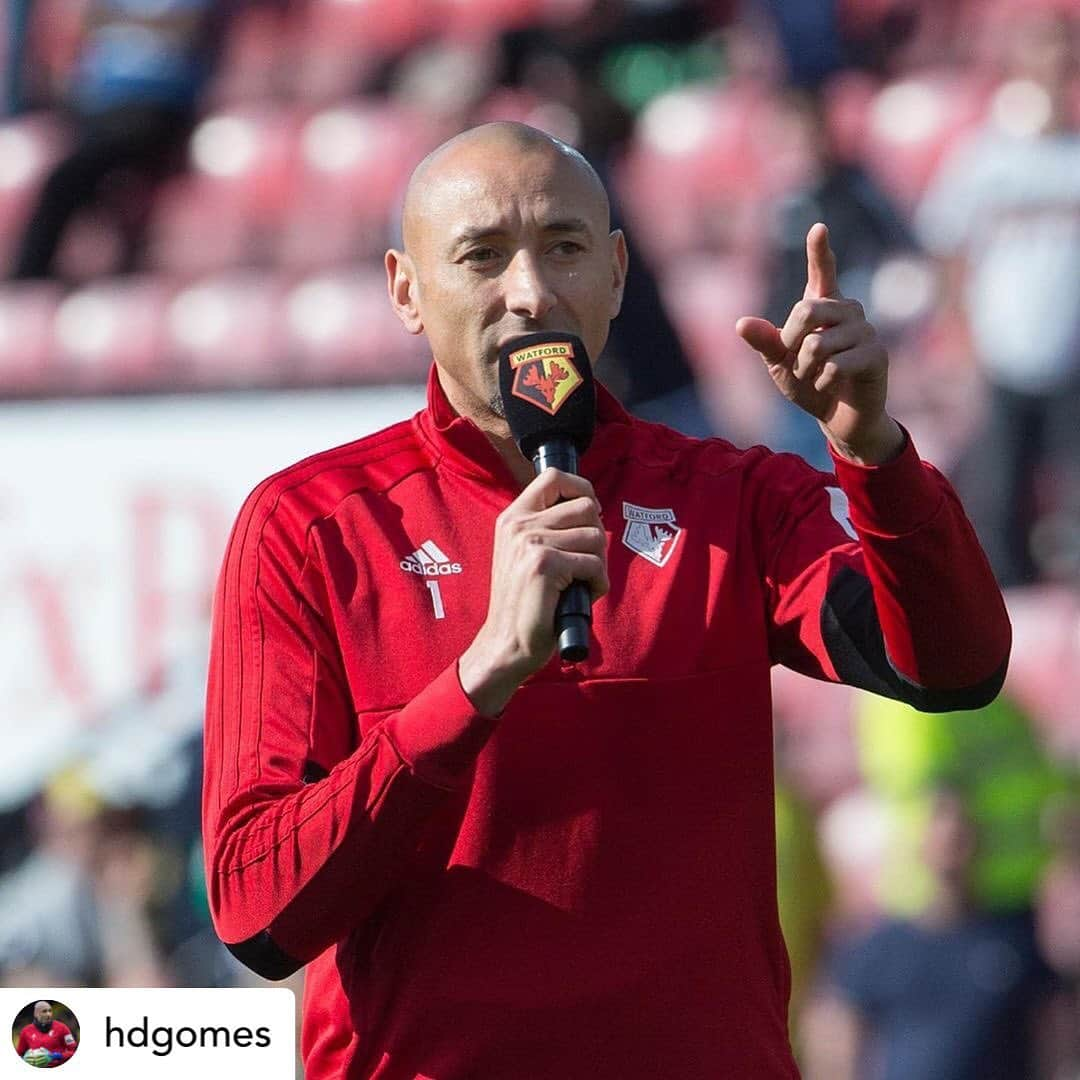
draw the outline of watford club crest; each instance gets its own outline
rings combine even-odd
[[[670,559],[682,530],[676,523],[674,511],[668,508],[656,509],[638,506],[624,501],[623,507],[626,524],[622,540],[626,546],[658,567],[663,567]]]
[[[551,415],[555,415],[568,398],[584,382],[573,361],[573,345],[568,342],[550,342],[523,348],[509,355],[509,363],[515,373],[511,391],[514,395],[542,409]]]

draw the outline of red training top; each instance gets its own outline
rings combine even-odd
[[[29,1050],[42,1048],[60,1056],[45,1066],[50,1068],[58,1066],[71,1057],[78,1047],[71,1031],[64,1023],[54,1020],[47,1032],[43,1032],[33,1023],[26,1025],[20,1032],[16,1047],[17,1054],[21,1057]]]
[[[509,472],[480,429],[452,411],[433,372],[427,410],[383,432],[305,460],[262,483],[245,502],[231,537],[216,597],[205,741],[204,831],[210,904],[218,933],[240,959],[271,978],[307,963],[303,1051],[309,1080],[657,1080],[789,1080],[797,1076],[785,1027],[790,974],[776,909],[770,666],[779,662],[816,677],[853,683],[933,709],[967,708],[993,698],[1004,676],[1011,634],[1001,595],[952,488],[907,445],[897,460],[872,468],[837,460],[835,478],[761,447],[740,451],[720,439],[697,441],[631,417],[600,387],[596,438],[581,463],[603,506],[611,592],[595,604],[591,654],[580,666],[554,660],[522,685],[498,720],[479,717],[459,685],[456,663],[487,615],[494,520],[518,492]]]

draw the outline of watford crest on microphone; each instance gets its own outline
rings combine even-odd
[[[668,508],[658,509],[643,507],[623,501],[623,508],[626,524],[622,540],[626,546],[658,567],[663,567],[669,560],[674,551],[683,529],[676,523],[674,510]]]
[[[512,388],[513,395],[542,409],[550,415],[555,415],[572,394],[584,381],[575,364],[573,345],[569,342],[548,342],[523,348],[508,355],[509,363],[515,373]]]

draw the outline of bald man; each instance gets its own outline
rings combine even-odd
[[[407,332],[426,335],[433,355],[427,407],[409,421],[301,462],[261,484],[243,506],[228,549],[216,599],[207,717],[204,821],[210,904],[219,935],[256,972],[279,979],[307,963],[303,1048],[308,1080],[719,1080],[786,1080],[798,1076],[785,1033],[789,970],[776,912],[769,670],[774,662],[941,710],[988,702],[1002,681],[1011,636],[1001,597],[955,496],[884,409],[888,358],[857,303],[840,296],[825,227],[810,230],[807,292],[782,328],[749,316],[737,325],[786,397],[818,418],[836,463],[833,477],[790,456],[695,439],[632,418],[599,386],[595,436],[576,476],[533,469],[512,443],[497,391],[499,346],[527,331],[572,331],[597,356],[620,306],[628,256],[622,234],[610,230],[606,195],[591,168],[569,147],[519,124],[470,129],[419,165],[405,199],[402,249],[386,253],[389,299]],[[594,594],[593,646],[587,662],[563,664],[554,653],[553,614],[558,594],[577,578]]]
[[[21,1029],[16,1045],[16,1051],[27,1063],[40,1068],[55,1068],[70,1059],[77,1048],[76,1040],[68,1025],[53,1018],[53,1007],[50,1001],[42,1000],[35,1003],[33,1013],[33,1021]]]

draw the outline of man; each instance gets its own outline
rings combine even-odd
[[[20,1032],[15,1051],[29,1063],[37,1067],[52,1068],[59,1066],[72,1057],[77,1047],[76,1040],[70,1029],[63,1023],[53,1019],[52,1004],[47,1000],[35,1002],[33,1022],[25,1026]]]
[[[1017,4],[1004,34],[1008,81],[1000,90],[989,123],[945,158],[914,219],[925,247],[942,259],[953,304],[965,313],[986,393],[985,417],[958,482],[1001,586],[1020,586],[1076,565],[1070,526],[1080,515],[1080,289],[1080,132],[1075,109],[1075,90],[1080,52],[1080,14],[1053,0]]]
[[[797,1076],[785,1033],[789,972],[776,914],[769,669],[774,662],[901,696],[927,707],[960,707],[992,699],[1002,680],[1011,634],[999,592],[955,497],[884,410],[887,358],[857,304],[839,296],[825,227],[810,231],[808,292],[782,329],[752,317],[738,323],[783,393],[818,416],[834,447],[840,485],[794,458],[692,439],[632,418],[600,387],[595,436],[577,477],[550,470],[536,477],[511,440],[498,395],[498,349],[523,332],[558,329],[576,334],[595,357],[619,308],[628,255],[594,171],[572,149],[522,124],[489,124],[456,136],[417,167],[404,200],[403,249],[386,253],[390,301],[407,330],[428,335],[434,359],[427,409],[382,433],[311,458],[264,482],[245,503],[231,539],[217,595],[207,712],[204,820],[209,898],[219,934],[255,971],[278,978],[308,962],[303,1052],[309,1078],[548,1080]],[[581,666],[553,658],[556,597],[577,578],[595,597],[592,652]]]
[[[1052,975],[1037,948],[1034,919],[1030,907],[994,913],[981,909],[973,890],[972,874],[978,838],[961,791],[944,786],[929,794],[929,818],[923,843],[923,857],[935,883],[932,900],[916,919],[887,921],[866,936],[841,948],[832,963],[833,1005],[830,1024],[816,1032],[820,1045],[812,1046],[808,1075],[840,1080],[872,1075],[887,1080],[1006,1080],[1043,1074],[1036,1067],[1037,1031],[1053,985]],[[868,1058],[879,1063],[874,1070],[859,1067]]]
[[[47,178],[18,245],[10,277],[21,280],[52,276],[55,258],[68,225],[78,211],[96,200],[103,180],[123,169],[157,181],[170,170],[172,158],[183,145],[205,86],[210,78],[233,4],[203,0],[90,0],[86,7],[82,34],[65,96],[74,130],[74,145]],[[124,270],[134,268],[142,220],[133,222],[125,239]],[[21,24],[25,30],[29,21],[24,10]]]

